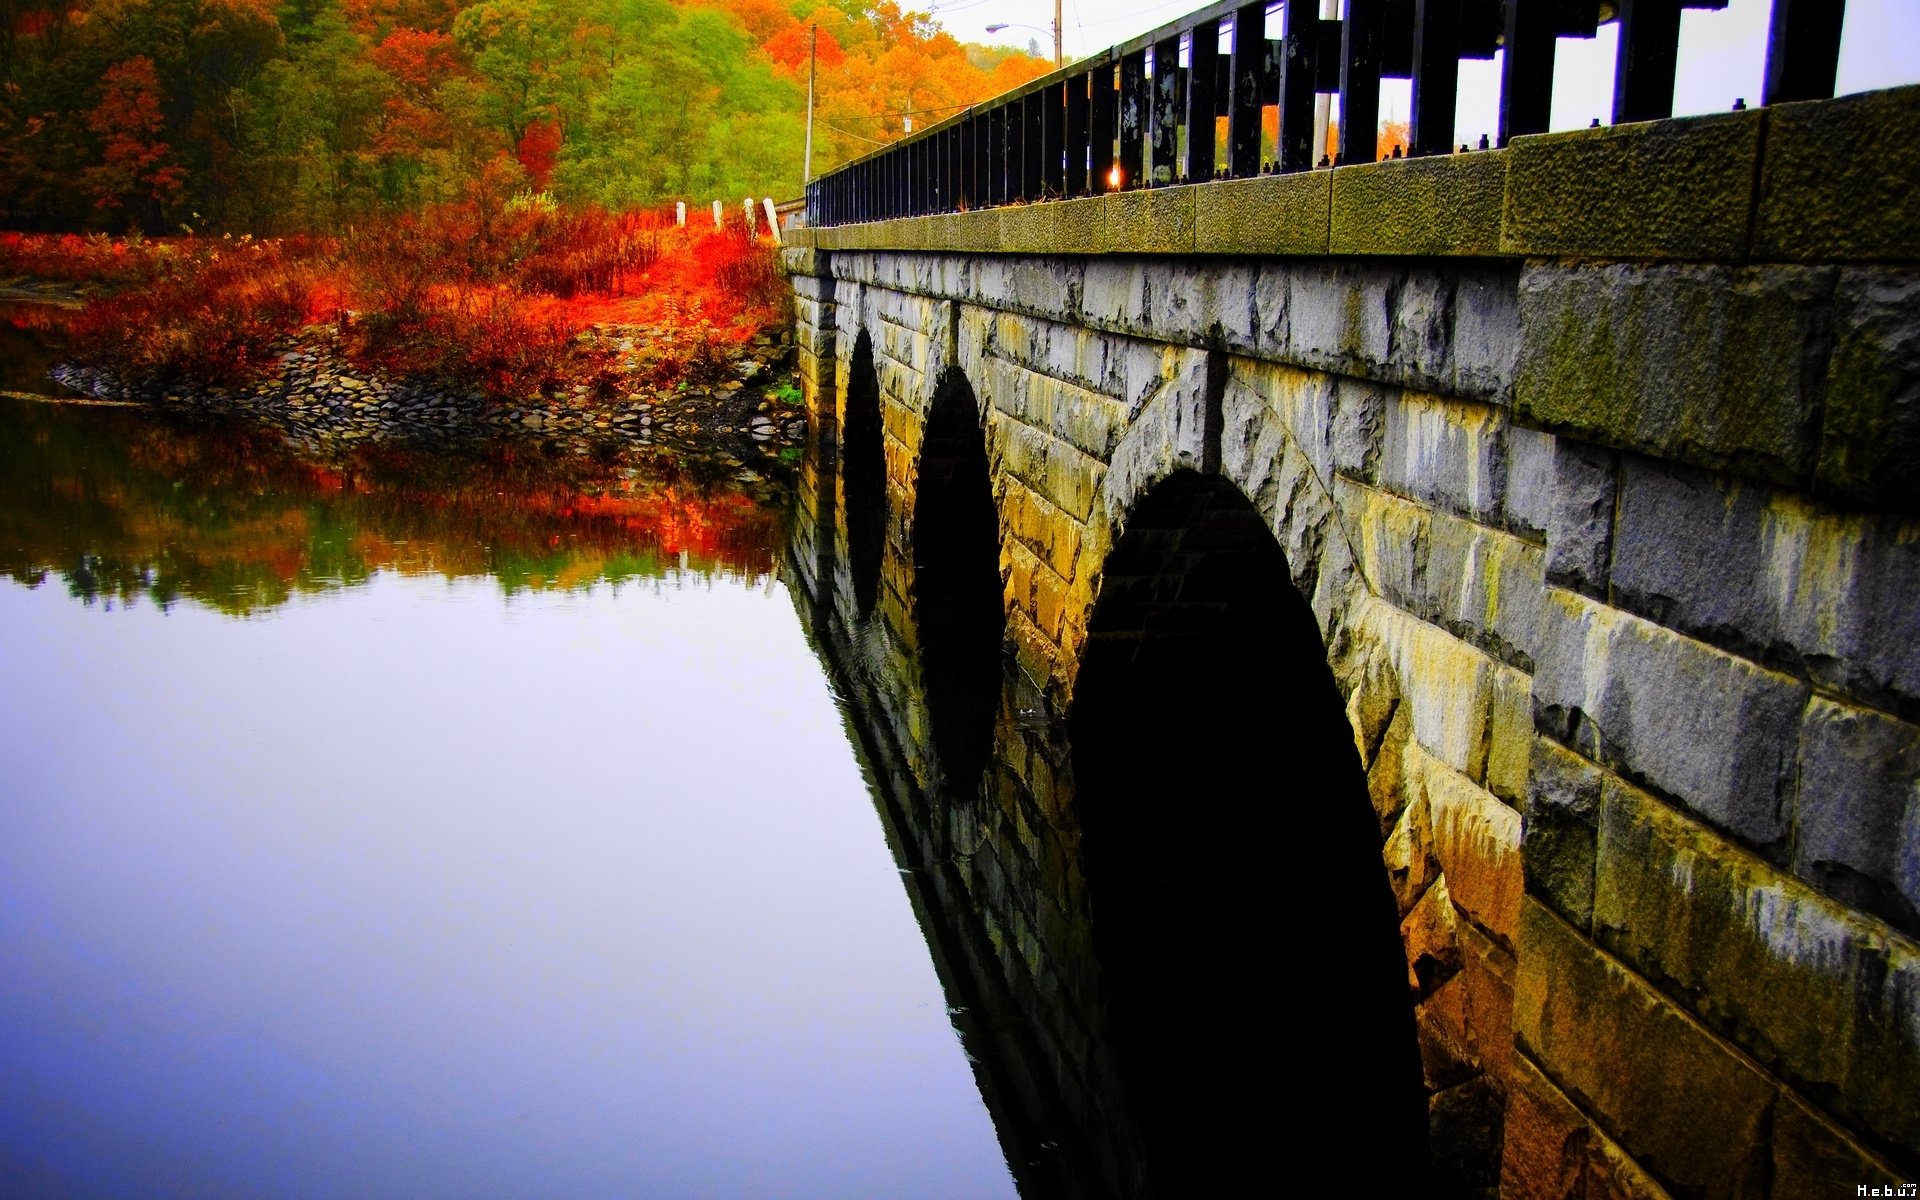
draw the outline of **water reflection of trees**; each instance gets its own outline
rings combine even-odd
[[[56,577],[77,599],[127,604],[143,599],[166,606],[185,598],[237,615],[272,609],[297,595],[353,586],[382,571],[459,578],[493,577],[508,594],[661,577],[674,570],[758,576],[771,572],[782,535],[783,491],[778,482],[684,467],[668,457],[611,449],[596,457],[558,454],[521,442],[463,454],[369,447],[322,462],[302,457],[272,435],[228,427],[162,422],[140,412],[79,409],[0,399],[0,573],[34,587]]]

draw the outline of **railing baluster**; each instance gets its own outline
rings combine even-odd
[[[1231,63],[1232,86],[1229,116],[1229,174],[1237,178],[1257,175],[1260,169],[1262,127],[1261,98],[1266,51],[1265,38],[1265,5],[1264,0],[1238,8],[1234,15]]]
[[[1660,119],[1671,116],[1677,60],[1681,0],[1618,0],[1619,32],[1612,120],[1615,124]]]
[[[1118,120],[1118,95],[1114,67],[1109,63],[1103,63],[1090,72],[1090,113],[1092,157],[1090,161],[1091,189],[1096,194],[1117,187],[1114,173],[1117,163],[1116,140]]]
[[[987,204],[1006,204],[1006,106],[987,110],[987,197]]]
[[[1416,0],[1414,12],[1411,115],[1409,125],[1409,153],[1416,156],[1451,153],[1458,84],[1460,0]]]
[[[1317,71],[1319,20],[1315,4],[1301,0],[1288,0],[1284,12],[1285,30],[1282,41],[1278,170],[1285,172],[1311,169],[1320,153],[1314,145],[1314,105]]]
[[[1339,164],[1373,163],[1377,156],[1377,133],[1386,0],[1345,0],[1346,16],[1341,48],[1340,91]]]
[[[1151,108],[1149,182],[1151,186],[1166,186],[1177,182],[1181,86],[1181,69],[1179,65],[1179,39],[1178,35],[1156,42],[1153,47],[1154,67]]]
[[[1845,9],[1844,0],[1773,0],[1762,98],[1764,104],[1830,98],[1834,95],[1840,41]]]
[[[1145,50],[1140,50],[1122,56],[1120,61],[1119,164],[1121,187],[1130,189],[1142,185],[1142,160],[1148,98],[1146,93],[1145,70]]]
[[[1055,84],[1044,89],[1042,111],[1043,123],[1043,195],[1050,200],[1060,198],[1066,194],[1065,173],[1066,143],[1064,93],[1061,85]]]
[[[1186,178],[1191,181],[1204,181],[1213,178],[1215,161],[1219,30],[1217,21],[1207,21],[1190,31],[1185,124],[1187,129]]]
[[[1502,57],[1498,144],[1504,148],[1514,136],[1545,132],[1549,128],[1557,27],[1552,10],[1557,0],[1504,0],[1504,53]]]
[[[1071,77],[1066,84],[1065,175],[1064,190],[1067,196],[1080,196],[1089,193],[1090,155],[1088,87],[1091,75],[1084,73]]]
[[[1023,119],[1022,191],[1025,201],[1034,202],[1048,198],[1044,189],[1045,175],[1044,148],[1045,135],[1044,90],[1027,94],[1021,104]]]

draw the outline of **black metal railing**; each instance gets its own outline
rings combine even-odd
[[[1410,79],[1409,156],[1450,153],[1460,60],[1502,58],[1498,143],[1548,128],[1557,37],[1592,37],[1603,22],[1620,25],[1612,117],[1616,124],[1671,116],[1682,9],[1724,9],[1728,0],[1342,0],[1342,19],[1321,19],[1318,0],[1242,3],[1225,0],[980,104],[810,182],[806,199],[809,224],[831,225],[1075,197],[1216,178],[1239,178],[1375,160],[1381,78]],[[1832,96],[1845,0],[1773,0],[1762,103]],[[1315,97],[1339,95],[1338,153],[1328,158],[1315,143]],[[1263,115],[1277,115],[1277,133],[1270,154],[1263,138]],[[1225,118],[1225,145],[1217,144],[1220,118]]]

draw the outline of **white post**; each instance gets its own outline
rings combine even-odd
[[[765,197],[762,202],[764,209],[768,228],[775,244],[781,244],[781,234],[773,200],[769,197]]]
[[[817,68],[817,25],[809,24],[809,63],[805,152],[803,164],[803,187],[812,182],[812,174],[815,94],[815,79]]]
[[[685,227],[687,219],[687,207],[685,201],[680,201],[676,203],[676,224],[680,227]]]
[[[747,234],[750,238],[756,233],[756,219],[755,204],[751,196],[743,199],[743,205],[745,217],[745,226]]]
[[[712,202],[712,212],[714,227],[719,230],[724,227],[723,218],[723,206],[721,201],[717,199]]]
[[[1315,147],[1322,153],[1313,157],[1313,161],[1316,165],[1321,158],[1329,154],[1327,146],[1330,118],[1330,95],[1318,92],[1315,97],[1314,114]],[[1322,0],[1320,16],[1326,19],[1334,19],[1339,17],[1340,0]],[[1346,118],[1343,112],[1342,121]]]

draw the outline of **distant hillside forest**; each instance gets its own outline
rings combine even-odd
[[[669,201],[797,196],[802,180],[810,26],[817,29],[816,173],[902,134],[908,114],[920,126],[1046,71],[1044,60],[960,43],[922,15],[856,0],[494,0],[463,6],[454,0],[177,0],[0,0],[0,224],[17,229],[270,233],[333,230],[459,198],[482,173],[572,203],[627,209]]]

